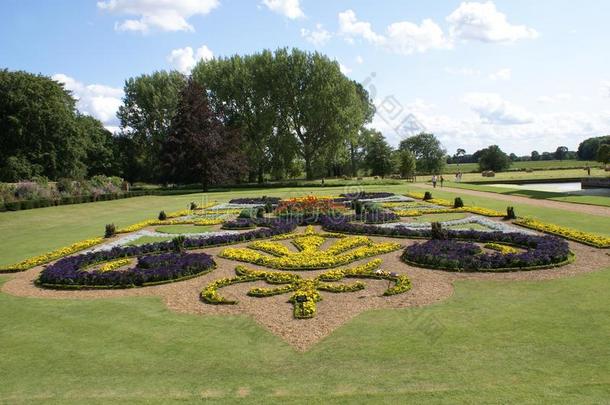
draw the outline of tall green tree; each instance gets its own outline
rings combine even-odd
[[[275,52],[274,97],[278,109],[281,122],[293,135],[297,141],[299,155],[304,159],[306,176],[310,179],[314,178],[313,162],[315,157],[331,145],[337,145],[355,128],[360,128],[367,114],[362,114],[360,110],[370,108],[363,100],[361,92],[354,83],[342,74],[337,63],[318,53],[309,53],[298,50],[279,49]]]
[[[406,178],[415,176],[416,172],[416,160],[414,155],[410,151],[405,149],[402,150],[398,149],[397,152],[397,164],[401,177]]]
[[[162,146],[168,135],[169,129],[176,111],[180,93],[185,84],[185,76],[178,72],[159,71],[149,75],[145,74],[125,81],[123,104],[119,109],[117,115],[120,120],[122,135],[132,140],[133,144],[132,152],[137,154],[128,158],[123,158],[124,161],[130,160],[135,166],[128,169],[138,180],[149,181],[160,181],[161,173],[159,159]]]
[[[606,166],[610,161],[610,143],[606,144],[601,144],[598,149],[596,157],[597,161],[604,163]]]
[[[490,170],[496,172],[504,171],[509,168],[512,163],[508,155],[501,150],[498,145],[492,145],[487,148],[482,150],[481,156],[479,160],[479,166],[481,171]]]
[[[589,138],[585,140],[580,143],[578,148],[577,155],[580,160],[595,160],[600,145],[605,144],[610,144],[610,135],[606,135],[608,136],[604,136]]]
[[[93,117],[86,115],[78,114],[76,119],[78,130],[82,133],[82,137],[84,144],[85,155],[83,161],[87,169],[87,176],[90,177],[97,175],[104,175],[108,176],[121,174],[120,166],[116,158],[117,153],[115,139],[110,131],[105,128],[101,122]]]
[[[420,133],[420,134],[404,139],[399,146],[399,150],[408,150],[415,156],[417,163],[417,173],[440,173],[445,165],[446,150],[441,146],[440,142],[433,134],[425,133]]]
[[[371,175],[383,177],[392,173],[394,168],[393,153],[393,149],[387,142],[384,137],[380,132],[372,130],[368,139],[366,147],[366,153],[365,160],[367,168],[371,171]]]
[[[555,159],[562,161],[563,160],[567,157],[568,153],[568,148],[565,146],[559,146],[556,150],[554,154]]]
[[[240,147],[240,137],[236,130],[226,127],[223,111],[214,111],[209,105],[206,89],[198,83],[191,79],[180,93],[179,104],[168,135],[163,144],[161,161],[165,180],[181,183],[194,182],[201,182],[204,191],[208,190],[211,185],[237,181],[245,172],[245,157]]]
[[[52,179],[63,177],[81,178],[88,174],[84,160],[87,156],[85,135],[79,128],[74,98],[61,84],[47,77],[20,71],[9,71],[5,69],[0,71],[0,181],[14,181],[31,178],[36,175],[42,175]]]

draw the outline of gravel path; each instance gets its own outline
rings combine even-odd
[[[460,194],[484,197],[499,200],[508,201],[514,203],[521,203],[539,207],[558,209],[581,213],[604,216],[610,216],[610,207],[573,203],[551,200],[544,200],[512,195],[507,195],[496,193],[465,189],[448,187],[437,187],[438,190],[451,192]],[[417,187],[429,189],[433,189],[432,185],[418,183]]]
[[[91,299],[146,296],[159,296],[171,310],[181,313],[208,315],[249,315],[261,325],[299,350],[306,350],[355,316],[366,310],[384,308],[401,308],[427,305],[444,300],[453,294],[453,281],[458,280],[492,280],[507,281],[530,280],[545,280],[577,275],[610,267],[610,253],[606,250],[597,249],[570,242],[571,249],[577,256],[576,262],[563,267],[545,270],[504,273],[455,273],[423,269],[407,265],[400,260],[401,250],[379,256],[383,261],[382,269],[408,274],[413,284],[413,289],[406,293],[383,298],[382,293],[388,286],[387,281],[363,279],[366,289],[357,292],[335,294],[322,291],[323,300],[318,303],[318,313],[313,319],[297,320],[292,317],[292,304],[287,302],[289,294],[263,298],[247,297],[246,292],[254,286],[269,286],[263,282],[242,283],[221,289],[221,293],[228,298],[234,298],[240,302],[236,305],[215,306],[200,302],[199,293],[207,284],[219,278],[233,276],[235,266],[240,263],[216,257],[223,247],[209,248],[201,250],[213,255],[219,267],[210,273],[190,280],[151,287],[117,290],[62,291],[41,289],[34,286],[33,282],[43,267],[38,267],[15,275],[1,287],[3,292],[17,296],[57,299]],[[376,242],[398,241],[404,246],[417,242],[413,240],[371,237]],[[326,270],[313,271],[292,271],[306,278],[312,278]],[[364,260],[350,265],[351,266],[368,261]],[[252,268],[260,268],[254,265],[247,265]]]

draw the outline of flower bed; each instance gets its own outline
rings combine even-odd
[[[472,231],[469,240],[488,243],[507,243],[524,248],[524,252],[506,253],[498,252],[484,253],[481,247],[471,242],[466,242],[453,239],[440,240],[434,239],[408,246],[401,257],[407,263],[430,268],[454,271],[503,271],[536,269],[546,267],[551,267],[567,263],[571,256],[567,242],[559,238],[547,236],[538,236],[518,234],[488,233],[482,235]]]
[[[303,234],[296,234],[292,239],[292,243],[298,251],[291,250],[285,245],[276,241],[261,241],[253,243],[246,248],[226,248],[218,256],[228,259],[246,262],[283,270],[293,269],[304,270],[310,270],[337,267],[365,258],[390,252],[399,249],[400,245],[396,243],[374,243],[368,238],[360,236],[347,237],[343,236],[326,250],[319,250],[326,239],[334,236],[323,236],[314,232],[311,227]]]
[[[225,221],[221,228],[223,229],[232,230],[237,230],[252,229],[256,227],[256,223],[252,220],[250,219],[238,218],[238,219],[231,221]]]
[[[584,232],[553,224],[543,222],[530,218],[521,218],[513,222],[513,223],[518,225],[539,231],[560,236],[572,240],[595,247],[602,248],[610,248],[610,238],[590,233]]]
[[[247,198],[240,198],[232,199],[228,202],[231,204],[255,204],[264,205],[268,203],[273,204],[278,204],[281,198],[277,197],[251,197]]]
[[[391,197],[395,195],[394,193],[386,192],[375,192],[358,191],[351,193],[344,193],[340,194],[340,197],[353,200],[356,199],[379,199]]]
[[[337,293],[352,292],[364,289],[365,285],[360,281],[350,284],[334,284],[328,283],[339,281],[345,278],[366,278],[386,280],[394,284],[383,293],[387,296],[403,293],[411,289],[411,283],[408,276],[379,270],[382,261],[378,258],[368,263],[351,268],[332,270],[321,274],[313,279],[303,279],[300,275],[253,270],[242,266],[237,266],[235,270],[236,276],[232,278],[219,279],[206,286],[202,291],[200,296],[204,302],[217,305],[224,304],[236,304],[237,301],[226,299],[219,294],[218,289],[235,284],[262,280],[270,284],[282,286],[271,288],[256,287],[249,290],[247,294],[253,297],[261,298],[288,293],[292,293],[289,302],[293,304],[293,316],[298,319],[311,318],[316,314],[316,303],[323,299],[319,291]]]
[[[64,289],[113,288],[122,288],[139,287],[181,280],[203,274],[214,269],[215,263],[210,255],[203,253],[180,253],[172,252],[140,256],[136,266],[125,270],[104,269],[104,262],[116,263],[125,258],[127,254],[133,252],[133,249],[118,249],[107,252],[88,253],[62,259],[44,269],[35,283],[42,287]],[[87,268],[102,263],[98,268],[89,269]],[[123,266],[127,263],[121,262]]]

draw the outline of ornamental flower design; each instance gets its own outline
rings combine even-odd
[[[400,275],[380,270],[381,259],[375,259],[365,264],[351,268],[331,270],[321,274],[313,279],[305,279],[296,274],[252,270],[242,266],[237,266],[235,270],[236,276],[232,278],[228,278],[217,280],[205,287],[201,293],[201,299],[210,304],[234,304],[238,302],[226,299],[219,294],[218,289],[238,283],[250,282],[262,280],[270,284],[279,286],[271,288],[254,287],[247,292],[249,296],[261,298],[288,293],[292,293],[289,302],[293,304],[293,317],[300,319],[313,317],[316,312],[316,303],[323,299],[319,291],[338,293],[359,291],[365,288],[365,284],[360,281],[349,284],[341,284],[333,283],[348,278],[368,278],[388,280],[392,285],[383,294],[387,296],[403,293],[411,289],[411,283],[407,275]]]
[[[308,226],[305,233],[277,237],[270,241],[257,241],[252,243],[245,248],[226,248],[220,253],[220,257],[264,266],[284,270],[310,270],[330,268],[348,264],[352,262],[396,250],[402,247],[397,243],[376,243],[366,236],[347,236],[339,234],[323,233],[316,233],[312,227]],[[282,243],[280,239],[288,239],[292,243],[292,248]],[[322,246],[327,240],[331,241],[330,246],[323,248]]]

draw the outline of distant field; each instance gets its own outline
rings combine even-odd
[[[587,166],[594,167],[601,167],[601,163],[593,161],[563,160],[565,161],[554,160],[549,161],[537,161],[513,162],[509,170],[518,170],[527,169],[542,170],[576,168],[583,168]],[[445,171],[447,173],[454,173],[461,171],[464,173],[475,172],[479,172],[478,163],[466,163],[458,165],[456,164],[450,164],[446,166]]]
[[[534,180],[563,179],[587,177],[587,172],[582,169],[564,169],[562,170],[539,170],[529,173],[522,171],[517,171],[499,172],[493,177],[483,177],[481,173],[463,173],[462,182],[487,182],[492,183],[500,181],[513,181]],[[591,171],[591,176],[609,176],[610,172],[606,172],[600,168],[593,168]],[[429,176],[420,176],[417,180],[426,181],[430,181]],[[454,180],[454,176],[448,173],[445,180]]]

